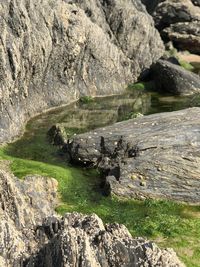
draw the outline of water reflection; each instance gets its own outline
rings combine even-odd
[[[132,118],[138,115],[142,114],[144,115],[162,112],[167,112],[196,106],[200,106],[200,94],[186,97],[163,95],[153,92],[148,92],[141,90],[132,92],[127,92],[126,94],[106,97],[99,97],[86,102],[80,101],[67,106],[61,107],[38,116],[28,122],[27,127],[28,132],[47,131],[53,124],[61,124],[67,128],[72,130],[73,134],[77,128],[77,132],[84,132],[99,127],[108,125],[120,121]]]

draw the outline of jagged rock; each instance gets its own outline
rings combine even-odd
[[[44,178],[40,176],[32,176],[26,177],[24,181],[17,180],[10,171],[6,162],[0,162],[0,240],[0,266],[11,267],[15,266],[18,267],[23,260],[25,258],[36,250],[39,245],[35,238],[36,226],[42,224],[45,217],[54,215],[54,209],[57,203],[56,193],[57,191],[57,181],[49,178]]]
[[[75,136],[73,139],[68,141],[68,150],[73,162],[80,163],[86,162],[99,167],[102,173],[102,180],[106,194],[112,193],[121,196],[139,199],[150,198],[163,198],[198,204],[200,203],[200,194],[199,190],[200,182],[200,161],[199,157],[200,139],[199,131],[200,115],[200,108],[191,108],[180,111],[157,114],[122,122],[103,128],[83,134]]]
[[[21,181],[14,177],[10,171],[7,162],[0,161],[0,214],[1,218],[0,223],[0,266],[5,267],[54,267],[73,266],[86,267],[132,266],[147,266],[148,263],[152,266],[181,267],[185,266],[178,259],[175,253],[172,249],[159,249],[154,243],[140,238],[134,240],[124,225],[115,224],[109,225],[104,225],[100,218],[95,215],[82,215],[77,213],[67,214],[62,218],[55,215],[54,208],[57,201],[56,195],[57,187],[57,183],[55,180],[38,176],[30,176]]]
[[[155,87],[158,91],[166,93],[171,93],[177,95],[188,95],[200,92],[200,79],[199,75],[196,74],[186,70],[182,67],[165,60],[158,60],[151,68],[151,77],[156,80],[155,81],[156,86]]]
[[[99,217],[95,215],[90,215],[90,216],[75,213],[71,214],[66,214],[61,223],[62,229],[49,240],[45,247],[40,250],[36,256],[32,257],[26,262],[25,266],[30,267],[42,267],[46,266],[51,267],[71,266],[90,267],[98,267],[125,266],[123,267],[150,266],[183,267],[184,265],[178,260],[176,255],[173,250],[169,249],[166,250],[160,249],[153,243],[141,238],[133,239],[127,229],[123,225],[115,224],[105,226]]]
[[[17,135],[25,122],[29,117],[50,107],[73,101],[81,95],[108,95],[122,92],[128,83],[136,81],[141,71],[148,67],[162,55],[164,50],[159,34],[154,27],[153,21],[139,1],[133,1],[129,0],[121,1],[114,0],[110,1],[90,0],[79,1],[57,0],[59,1],[46,0],[39,2],[35,0],[30,1],[24,0],[2,0],[0,4],[0,132],[0,142],[6,141]]]

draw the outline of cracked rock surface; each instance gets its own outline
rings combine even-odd
[[[199,156],[200,150],[200,108],[190,108],[184,110],[166,113],[155,114],[114,124],[104,128],[100,128],[87,133],[78,135],[69,140],[67,146],[72,162],[91,164],[96,165],[102,172],[102,179],[105,193],[108,194],[112,193],[120,196],[140,199],[151,198],[163,198],[198,204],[200,203],[200,194],[199,190],[200,184],[200,160]]]
[[[148,14],[140,1],[127,0],[123,1],[115,0],[106,1],[100,0],[86,0],[82,1],[74,0],[46,0],[42,1],[34,0],[1,0],[0,5],[0,142],[7,141],[19,134],[26,120],[35,114],[53,106],[71,102],[83,95],[109,95],[123,92],[128,83],[136,81],[141,72],[147,68],[163,54],[164,48],[158,32],[154,27],[153,19]]]

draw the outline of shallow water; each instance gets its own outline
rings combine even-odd
[[[75,167],[70,167],[63,157],[58,157],[57,150],[59,149],[49,143],[47,137],[47,132],[53,124],[64,123],[70,135],[92,129],[137,116],[161,112],[172,111],[194,106],[200,106],[200,95],[187,97],[161,96],[155,93],[140,91],[117,96],[97,98],[87,103],[80,101],[67,106],[58,108],[42,114],[30,120],[27,125],[25,134],[17,141],[5,147],[3,151],[3,156],[9,156],[9,160],[13,161],[12,168],[15,175],[22,178],[28,174],[38,174],[44,176],[53,177],[57,179],[59,184],[60,202],[57,211],[62,214],[74,211],[85,213],[95,213],[99,216],[106,222],[116,222],[125,224],[133,235],[154,238],[158,236],[165,241],[160,243],[165,246],[174,248],[185,262],[196,263],[198,255],[193,258],[182,250],[190,248],[193,253],[198,253],[199,243],[199,223],[198,219],[185,220],[185,211],[186,207],[191,213],[191,208],[172,203],[164,202],[152,202],[122,201],[118,199],[107,198],[103,197],[99,189],[100,178],[96,171]],[[197,211],[192,212],[192,216],[196,216],[200,210],[197,206]],[[186,224],[187,231],[182,232],[182,228]],[[188,243],[183,243],[182,240],[188,238]],[[191,249],[191,239],[194,244]],[[197,265],[187,265],[192,267]]]
[[[28,134],[35,135],[39,132],[41,135],[41,131],[46,133],[51,126],[55,124],[64,123],[69,128],[69,132],[74,133],[84,132],[95,128],[112,124],[116,122],[137,117],[137,116],[163,112],[168,112],[196,106],[200,106],[200,95],[191,96],[185,97],[165,95],[160,95],[154,92],[148,92],[144,91],[137,91],[121,95],[105,97],[99,97],[87,102],[81,101],[52,110],[37,116],[29,121],[26,128],[25,138],[27,138]]]

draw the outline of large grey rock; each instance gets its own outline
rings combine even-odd
[[[81,95],[106,95],[120,93],[124,90],[128,83],[136,81],[141,71],[149,66],[163,54],[163,45],[152,19],[147,13],[140,1],[133,1],[129,0],[121,1],[114,0],[110,1],[91,0],[77,1],[60,0],[56,1],[48,0],[40,1],[34,0],[30,1],[24,0],[2,0],[0,4],[0,142],[9,140],[20,132],[24,123],[29,117],[50,107],[75,100]]]
[[[104,225],[100,218],[95,215],[82,215],[77,213],[67,214],[62,218],[55,215],[54,208],[57,201],[56,195],[57,187],[57,182],[53,179],[36,176],[28,177],[24,181],[20,181],[11,173],[7,162],[0,162],[0,264],[1,267],[57,267],[69,266],[90,267],[133,266],[133,267],[151,264],[151,266],[180,267],[185,267],[178,259],[175,253],[172,249],[160,249],[153,243],[147,240],[140,238],[133,239],[127,229],[122,225],[115,224],[109,225]]]
[[[76,136],[71,140],[68,141],[68,152],[74,162],[77,162],[97,165],[102,172],[102,181],[104,184],[104,189],[107,194],[112,193],[121,196],[139,199],[150,198],[163,198],[192,203],[196,204],[200,204],[200,194],[199,190],[200,184],[200,160],[199,156],[200,142],[200,108],[192,108],[174,112],[157,114],[122,122],[100,129]]]
[[[196,74],[186,70],[182,67],[165,60],[158,60],[151,68],[151,75],[154,80],[155,78],[155,84],[156,84],[155,88],[159,91],[163,93],[171,93],[177,95],[188,95],[200,92],[200,76]]]

